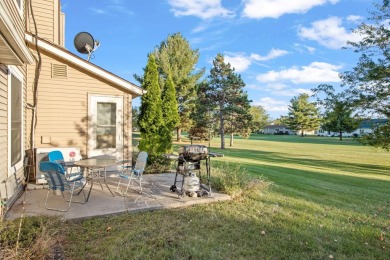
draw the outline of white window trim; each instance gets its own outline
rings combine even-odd
[[[22,82],[22,96],[23,98],[23,85],[24,80],[22,72],[15,66],[8,66],[8,168],[9,168],[8,172],[8,176],[10,176],[15,173],[20,169],[23,167],[23,163],[24,141],[24,128],[22,124],[21,152],[22,150],[22,153],[21,160],[16,164],[13,166],[11,166],[11,108],[11,74],[13,75]],[[24,119],[24,99],[22,98],[22,106],[21,110],[22,122],[23,125]]]
[[[14,0],[15,5],[18,10],[20,16],[23,18],[24,6],[24,2],[26,1],[22,0],[21,0],[21,4],[20,8],[17,2],[17,0]]]

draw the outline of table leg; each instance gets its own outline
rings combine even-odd
[[[88,201],[90,196],[93,185],[93,178],[90,178],[91,184],[91,186],[88,193],[86,201]]]
[[[115,197],[114,193],[113,193],[106,182],[106,167],[104,167],[104,183],[112,195],[114,197]]]

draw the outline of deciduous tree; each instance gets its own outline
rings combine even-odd
[[[353,48],[356,53],[360,53],[361,55],[357,64],[352,70],[341,74],[342,85],[348,88],[349,93],[354,102],[355,106],[366,112],[371,111],[374,115],[370,117],[383,116],[390,120],[390,32],[389,28],[390,24],[390,10],[389,1],[384,1],[382,6],[376,3],[376,10],[371,12],[367,23],[360,24],[353,32],[363,36],[359,42],[349,42],[349,45]],[[371,135],[369,140],[365,143],[386,149],[390,146],[390,138],[385,134],[390,132],[390,123],[389,120]]]
[[[270,123],[270,119],[269,115],[265,109],[260,105],[256,105],[258,106],[251,106],[250,111],[251,116],[252,114],[252,124],[251,128],[252,132],[260,131],[261,129],[265,129],[263,128]]]
[[[342,134],[346,132],[352,132],[358,128],[360,121],[356,115],[353,115],[355,109],[353,107],[348,99],[343,92],[336,93],[332,85],[322,84],[312,90],[314,94],[317,98],[317,103],[323,106],[324,110],[322,124],[322,128],[327,131],[335,132],[339,133],[340,142],[342,140]],[[324,97],[321,97],[321,93],[325,95]]]

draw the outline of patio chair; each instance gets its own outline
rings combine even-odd
[[[53,150],[55,151],[52,151],[48,153],[48,157],[50,162],[55,162],[60,163],[60,164],[64,162],[64,157],[61,151],[57,150]]]
[[[136,163],[134,167],[123,165],[122,172],[118,174],[119,178],[117,189],[118,192],[119,188],[119,187],[121,183],[121,180],[124,179],[128,180],[127,186],[125,194],[127,194],[130,184],[133,186],[133,181],[137,182],[138,180],[138,184],[140,188],[140,193],[142,193],[142,184],[143,174],[146,164],[148,155],[146,151],[141,151],[138,155]]]
[[[54,210],[63,212],[67,212],[71,205],[73,196],[76,189],[81,188],[79,194],[82,190],[84,198],[84,201],[74,201],[72,202],[84,204],[86,200],[85,194],[83,189],[84,185],[82,181],[83,177],[81,174],[75,175],[77,174],[72,174],[69,179],[65,177],[65,172],[63,168],[60,164],[53,162],[42,161],[39,165],[40,170],[44,173],[45,179],[47,180],[49,188],[46,198],[45,205],[46,210]],[[70,192],[70,199],[65,201],[69,202],[67,209],[53,208],[49,208],[47,205],[48,200],[50,191],[60,191],[65,200],[64,191],[66,190]]]

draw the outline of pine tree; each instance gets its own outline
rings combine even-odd
[[[214,135],[214,128],[216,119],[215,106],[208,98],[206,95],[209,89],[208,82],[204,81],[197,85],[197,98],[194,110],[191,114],[191,118],[194,123],[188,133],[192,136],[197,137],[201,140],[210,140]]]
[[[305,131],[310,131],[318,129],[320,125],[319,110],[314,103],[309,102],[309,94],[301,94],[297,96],[299,97],[295,97],[290,101],[292,105],[289,105],[288,119],[285,121],[291,130],[300,131],[303,138]]]
[[[225,135],[226,127],[225,123],[227,122],[231,125],[233,125],[241,120],[251,121],[251,117],[249,113],[250,103],[245,92],[242,90],[245,84],[241,78],[241,76],[234,73],[234,70],[229,63],[224,63],[224,58],[222,54],[218,54],[213,62],[213,67],[210,71],[208,89],[206,94],[211,103],[215,104],[218,110],[220,130],[221,140],[221,149],[225,149]],[[236,129],[232,131],[228,131],[231,135],[232,138]],[[233,140],[231,139],[231,145]]]
[[[154,54],[149,54],[148,58],[148,62],[144,70],[144,74],[142,82],[142,86],[147,92],[142,96],[141,101],[140,114],[138,122],[140,127],[141,139],[139,146],[140,149],[148,152],[150,158],[153,158],[164,153],[164,149],[161,144],[161,132],[164,131],[165,126],[163,121],[162,108],[161,91],[158,80],[158,72]]]
[[[177,141],[181,141],[181,131],[184,129],[189,129],[192,123],[190,115],[194,108],[196,97],[196,83],[204,75],[204,69],[193,72],[199,58],[199,54],[198,50],[193,50],[186,39],[179,33],[176,33],[172,35],[169,35],[167,39],[161,43],[159,47],[154,52],[159,70],[160,77],[164,82],[170,74],[176,90],[176,99],[178,103],[178,109],[180,120],[177,126]]]

